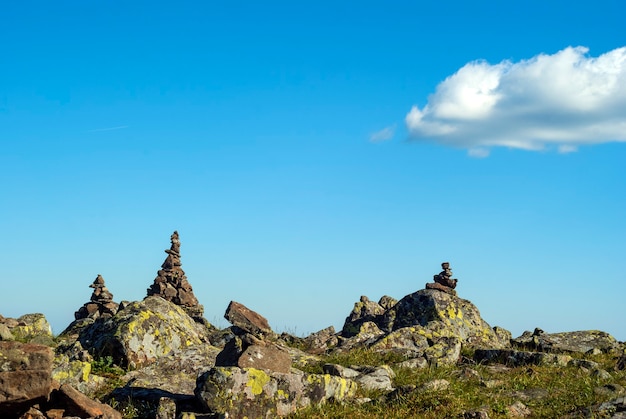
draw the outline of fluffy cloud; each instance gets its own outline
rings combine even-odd
[[[413,106],[405,120],[411,137],[416,140],[431,140],[447,145],[468,149],[473,157],[486,157],[491,147],[501,146],[531,150],[539,150],[555,146],[562,153],[576,151],[577,146],[626,140],[626,47],[615,49],[597,57],[590,57],[586,47],[568,47],[552,55],[542,54],[520,62],[506,61],[493,65],[483,61],[470,62],[440,83],[424,108]]]

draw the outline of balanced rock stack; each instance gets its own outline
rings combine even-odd
[[[175,230],[171,237],[171,248],[164,251],[168,254],[152,285],[147,291],[147,296],[151,296],[155,295],[180,306],[185,310],[190,317],[199,322],[203,322],[203,306],[198,301],[193,292],[192,286],[188,282],[184,272],[181,268],[182,264],[180,260],[180,244],[178,232]]]
[[[442,291],[452,295],[456,295],[456,291],[454,291],[455,286],[456,287],[458,280],[452,278],[452,273],[449,262],[443,262],[441,265],[443,270],[438,274],[434,276],[434,283],[427,283],[425,287],[428,289],[434,289]]]
[[[94,289],[89,302],[84,304],[74,315],[76,320],[87,318],[96,319],[101,317],[105,318],[114,316],[118,312],[119,305],[113,301],[113,294],[106,288],[104,278],[99,274],[92,284],[88,286]]]
[[[233,326],[231,330],[235,336],[226,344],[224,348],[217,356],[215,366],[234,366],[242,368],[254,368],[283,373],[289,373],[291,369],[291,357],[287,349],[271,341],[275,334],[271,329],[266,318],[235,301],[231,301],[224,316]]]

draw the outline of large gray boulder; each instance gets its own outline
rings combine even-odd
[[[512,340],[513,344],[519,347],[542,352],[577,353],[585,353],[589,352],[608,353],[614,352],[618,350],[620,346],[616,339],[606,332],[595,330],[580,331],[553,333],[546,333],[537,328],[534,332],[525,332],[519,337]]]
[[[78,342],[95,357],[111,356],[116,364],[133,369],[139,369],[152,363],[162,357],[170,355],[195,345],[205,344],[209,346],[209,329],[191,318],[182,307],[156,296],[150,296],[141,301],[130,303],[120,310],[112,317],[105,319],[99,319],[78,331]],[[71,324],[66,331],[76,334],[76,330]]]
[[[297,372],[286,374],[266,371],[253,368],[221,367],[215,367],[198,377],[195,393],[198,399],[205,409],[222,417],[235,418],[267,418],[287,416],[299,409],[310,405],[323,403],[329,400],[341,401],[351,398],[356,394],[357,386],[353,381],[344,378],[327,375],[308,374]]]

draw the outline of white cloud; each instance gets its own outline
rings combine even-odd
[[[373,133],[370,136],[370,142],[377,143],[386,141],[390,140],[394,137],[395,133],[396,126],[392,125],[384,128],[383,129]]]
[[[573,152],[581,145],[626,141],[626,47],[616,49],[596,57],[590,57],[586,47],[568,47],[552,55],[541,54],[530,59],[514,63],[506,60],[493,66],[484,61],[470,62],[440,83],[423,108],[413,106],[405,119],[411,137],[416,140],[432,140],[442,144],[468,149],[472,157],[487,157],[490,147],[500,146],[530,150],[539,150],[554,146],[562,153]]]

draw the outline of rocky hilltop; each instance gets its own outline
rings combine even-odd
[[[538,328],[515,339],[503,328],[489,326],[473,303],[458,296],[449,262],[442,263],[442,271],[421,289],[397,300],[385,295],[376,302],[363,295],[347,316],[340,332],[330,327],[303,338],[274,332],[264,316],[233,300],[224,312],[231,326],[220,331],[203,318],[203,311],[182,268],[179,235],[173,232],[166,259],[142,301],[115,303],[100,274],[93,282],[91,299],[75,311],[75,320],[56,338],[42,314],[28,314],[16,319],[0,317],[0,417],[29,419],[94,418],[266,418],[292,416],[309,417],[457,417],[474,418],[507,417],[626,417],[626,366],[625,345],[602,331],[547,333]],[[568,390],[556,377],[574,377],[581,390]],[[559,405],[555,401],[575,395],[581,399]],[[551,379],[546,385],[539,379],[547,373]],[[506,381],[497,377],[511,377],[510,391]]]

